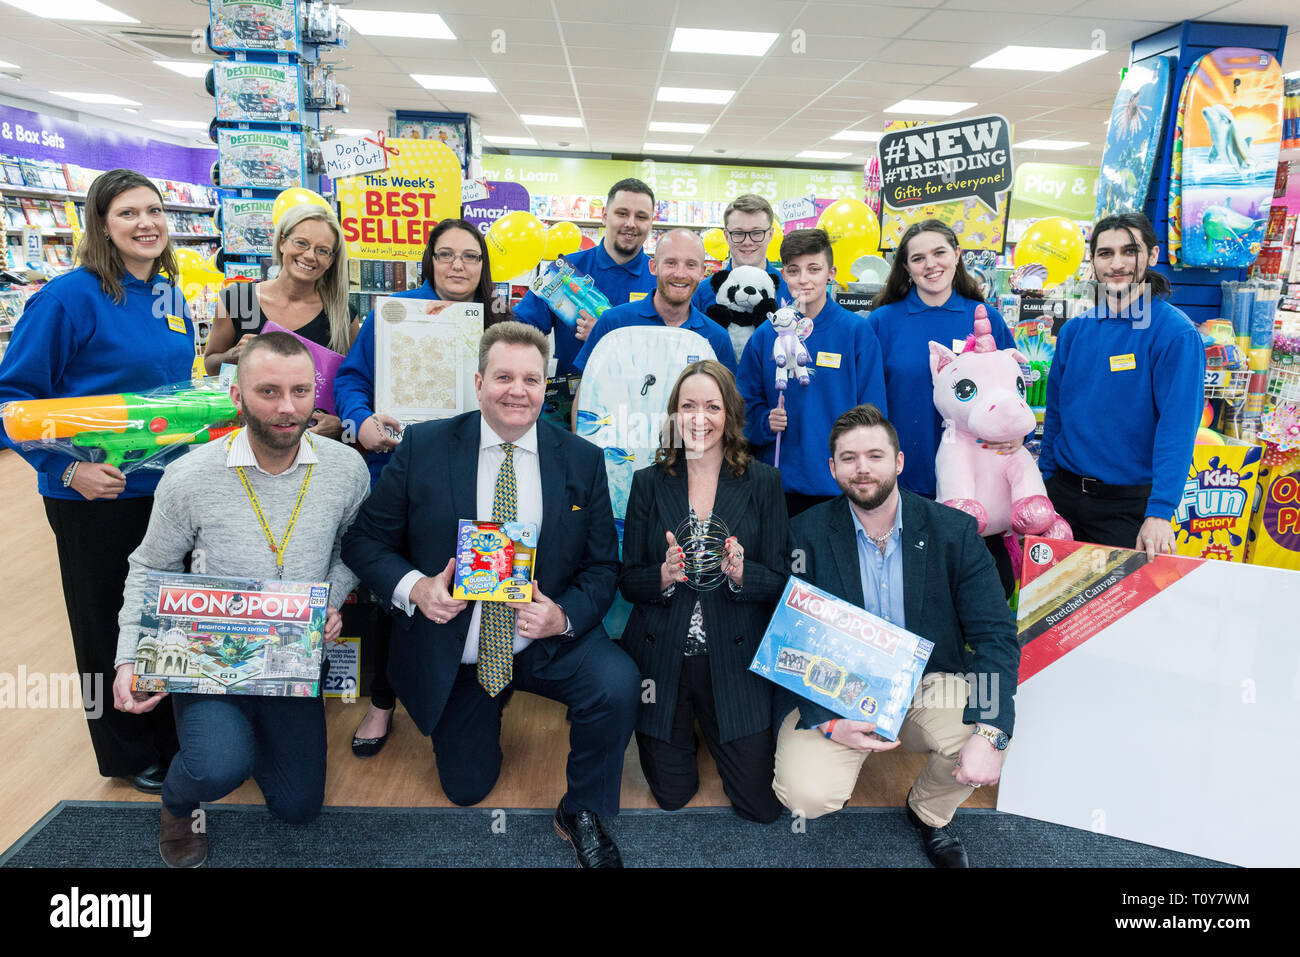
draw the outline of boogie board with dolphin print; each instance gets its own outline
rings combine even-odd
[[[1178,184],[1180,204],[1181,249],[1170,251],[1187,267],[1218,268],[1242,268],[1251,264],[1259,254],[1272,202],[1281,142],[1284,80],[1278,62],[1266,51],[1248,48],[1219,48],[1201,57],[1187,76],[1182,112],[1181,169]],[[1171,180],[1171,226],[1174,218]]]
[[[652,464],[660,442],[660,429],[666,417],[668,397],[680,373],[693,362],[717,357],[706,338],[688,329],[659,326],[620,327],[603,336],[593,349],[583,371],[575,412],[575,432],[603,449],[621,558],[624,522],[634,472]],[[613,638],[621,635],[632,607],[619,595],[604,620],[605,629]]]
[[[1096,218],[1128,211],[1141,211],[1146,201],[1153,168],[1159,151],[1166,120],[1172,62],[1170,57],[1159,56],[1148,62],[1130,67],[1121,84],[1112,109],[1097,191]]]

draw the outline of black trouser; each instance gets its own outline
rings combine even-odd
[[[167,698],[147,714],[131,714],[114,709],[112,695],[119,630],[118,621],[128,569],[128,557],[139,545],[147,530],[153,497],[112,500],[78,501],[44,498],[47,517],[56,539],[64,597],[79,671],[83,675],[101,675],[103,695],[101,716],[87,721],[100,773],[105,777],[133,775],[156,763],[167,764],[178,749],[172,704]],[[132,609],[131,615],[138,619],[139,609]]]
[[[793,518],[798,514],[814,506],[830,500],[836,496],[818,496],[788,491],[784,493],[787,506],[788,517]]]
[[[1017,582],[1010,555],[1007,550],[1003,535],[999,534],[985,536],[984,540],[987,549],[993,558],[1006,598],[1010,599],[1015,589]]]
[[[379,608],[374,620],[373,646],[374,652],[374,669],[370,686],[370,702],[372,706],[385,710],[394,709],[396,702],[396,696],[388,677],[387,670],[393,621],[392,614],[405,614],[401,609],[395,609],[381,597],[378,602]]]
[[[697,718],[721,778],[725,792],[736,814],[745,819],[765,823],[777,820],[783,810],[773,791],[775,736],[772,728],[722,744],[716,717],[708,655],[684,656],[677,696],[671,738],[668,742],[637,731],[636,736],[641,766],[657,803],[665,810],[676,810],[685,805],[698,790],[697,741],[693,727]]]
[[[1135,548],[1150,492],[1150,486],[1109,486],[1084,481],[1071,473],[1057,470],[1046,483],[1047,492],[1057,513],[1070,524],[1075,540],[1128,549]],[[1090,491],[1083,491],[1086,484]]]

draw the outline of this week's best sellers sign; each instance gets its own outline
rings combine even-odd
[[[362,259],[381,260],[420,260],[429,232],[441,219],[459,216],[461,204],[462,169],[455,153],[440,141],[401,139],[388,141],[389,164],[386,169],[340,179],[335,182],[341,213],[341,223],[350,256]]]

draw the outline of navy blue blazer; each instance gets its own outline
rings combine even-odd
[[[409,426],[341,545],[343,561],[382,599],[390,599],[398,582],[414,568],[429,576],[440,573],[455,552],[458,520],[486,517],[477,515],[477,473],[481,415],[477,410],[457,417]],[[539,639],[534,671],[540,677],[557,681],[575,674],[594,641],[609,639],[600,623],[613,601],[619,568],[617,537],[613,521],[602,449],[547,422],[537,422],[543,517],[534,576],[544,594],[564,608],[576,636]],[[473,602],[462,614],[439,626],[417,610],[412,617],[395,608],[389,669],[392,685],[423,734],[430,734],[438,722],[459,668],[473,609]]]
[[[975,519],[963,512],[936,503],[900,488],[902,511],[901,543],[903,567],[905,628],[935,644],[925,671],[983,676],[974,680],[963,720],[968,723],[982,722],[1011,735],[1014,723],[1014,700],[1020,657],[1016,626],[990,553],[978,533]],[[792,574],[857,606],[864,604],[854,521],[844,495],[807,510],[791,520]],[[779,721],[796,706],[800,709],[802,729],[836,718],[836,714],[792,693],[782,692],[778,698]],[[977,697],[982,679],[991,707],[982,711]]]
[[[744,587],[735,593],[725,583],[702,594],[682,583],[665,599],[660,588],[660,570],[667,548],[665,532],[675,531],[690,510],[685,462],[678,464],[672,476],[660,464],[635,472],[626,517],[620,590],[634,607],[620,643],[657,687],[653,702],[642,701],[636,730],[665,741],[671,736],[687,632],[697,598],[701,603],[717,721],[722,743],[761,732],[771,727],[773,684],[748,669],[787,579],[787,516],[779,471],[756,460],[738,477],[725,464],[720,472],[713,510],[745,549]]]

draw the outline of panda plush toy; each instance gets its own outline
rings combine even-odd
[[[778,305],[775,299],[777,285],[770,273],[758,267],[742,265],[715,273],[709,281],[716,294],[716,303],[707,309],[706,314],[729,332],[738,359],[757,326],[766,320],[768,313],[777,311]]]

